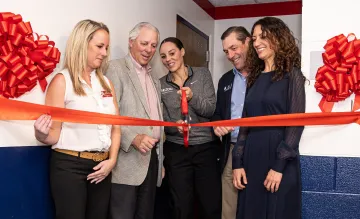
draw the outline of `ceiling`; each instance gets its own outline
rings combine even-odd
[[[217,7],[230,6],[238,5],[255,4],[269,3],[280,2],[299,1],[302,1],[300,0],[208,0],[213,6]]]

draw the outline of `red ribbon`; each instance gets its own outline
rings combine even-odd
[[[105,114],[68,109],[41,105],[14,100],[10,100],[0,97],[0,120],[36,120],[41,114],[49,114],[54,121],[90,124],[105,124],[114,125],[137,126],[179,126],[178,123],[160,121],[145,119]],[[327,113],[305,113],[283,114],[236,119],[202,123],[191,124],[191,126],[198,127],[229,126],[247,126],[251,127],[264,126],[292,126],[325,125],[336,125],[356,123],[360,125],[360,112],[331,112]],[[187,127],[190,125],[188,124],[181,124],[180,126]]]
[[[357,62],[360,57],[360,40],[356,39],[355,35],[351,33],[346,37],[342,34],[329,39],[324,47],[325,51],[322,55],[324,65],[318,69],[316,76],[315,88],[323,97],[318,105],[323,112],[331,112],[334,104],[336,102],[344,100],[349,97],[352,93],[356,94],[353,110],[354,111],[360,108],[360,97],[357,96],[360,94],[360,64]]]
[[[188,104],[186,96],[186,91],[184,90],[182,90],[181,101],[181,109],[182,115],[186,124],[189,124],[190,120],[189,122],[190,118],[188,112]],[[185,125],[187,126],[183,126],[184,145],[186,147],[190,146],[189,145],[189,125]]]
[[[179,124],[171,122],[166,122],[153,120],[104,114],[54,107],[46,106],[18,101],[5,99],[0,97],[0,120],[36,120],[41,114],[49,114],[54,121],[91,124],[106,124],[115,125],[138,126],[179,126]],[[360,112],[337,112],[335,113],[309,113],[287,114],[254,117],[203,123],[191,124],[191,126],[203,127],[220,126],[229,126],[233,127],[238,126],[249,126],[253,127],[260,126],[293,126],[316,125],[335,125],[355,123],[360,124]],[[185,128],[189,128],[189,124],[180,124]],[[186,111],[186,107],[184,104],[184,108]]]
[[[9,12],[4,13],[0,13],[0,79],[0,96],[8,98],[16,98],[33,89],[38,81],[43,91],[45,91],[47,86],[46,77],[51,73],[52,73],[60,59],[60,51],[55,47],[55,43],[46,36],[40,36],[33,32],[30,22],[23,22],[21,15],[16,15]]]

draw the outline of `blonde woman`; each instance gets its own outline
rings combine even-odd
[[[34,124],[36,139],[45,144],[52,145],[52,150],[50,165],[50,178],[51,190],[55,205],[56,219],[107,219],[111,185],[111,171],[115,165],[120,144],[120,126],[80,124],[52,121],[51,115],[41,115]],[[103,74],[107,65],[109,54],[109,30],[104,24],[89,20],[83,20],[76,25],[67,42],[65,56],[64,69],[54,77],[49,86],[46,95],[45,104],[50,106],[109,114],[119,114],[116,98],[112,84]]]

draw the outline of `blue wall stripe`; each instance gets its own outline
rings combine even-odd
[[[54,209],[49,186],[49,167],[50,147],[6,147],[0,148],[0,173],[1,177],[0,219],[50,219],[54,218]],[[301,156],[301,162],[303,197],[303,219],[335,219],[342,218],[351,219],[360,218],[360,158],[343,158],[311,156]]]
[[[0,219],[49,219],[54,218],[53,214],[54,210],[49,187],[49,165],[50,147],[6,147],[4,148],[0,148],[0,170],[1,181],[0,202]]]
[[[360,159],[358,158],[338,158],[338,163],[337,161],[338,166],[338,170],[336,174],[336,191],[346,193],[351,193],[360,194]]]
[[[334,161],[335,161],[334,164],[334,168],[333,175],[334,173],[333,177],[334,175],[333,184],[333,190],[336,190],[337,182],[336,177],[338,166],[338,160],[335,156]]]
[[[360,158],[354,158],[305,156],[301,156],[302,177],[303,191],[303,198],[302,202],[303,212],[302,218],[307,219],[337,219],[341,218],[348,219],[360,219]]]
[[[327,157],[305,156],[301,156],[301,160],[302,186],[303,191],[320,191],[324,192],[328,191],[330,192],[335,190],[334,184],[336,177],[335,173],[336,169],[336,158],[332,157]]]
[[[360,194],[346,194],[338,193],[316,192],[303,192],[303,213],[302,218],[305,219],[360,219],[360,213],[359,209],[360,205]]]

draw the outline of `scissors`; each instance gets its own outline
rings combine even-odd
[[[188,104],[186,96],[186,91],[184,90],[182,90],[181,103],[181,110],[183,121],[188,125],[184,126],[183,127],[184,145],[186,147],[190,146],[189,145],[189,130],[190,124],[189,126],[190,118],[188,112]]]

